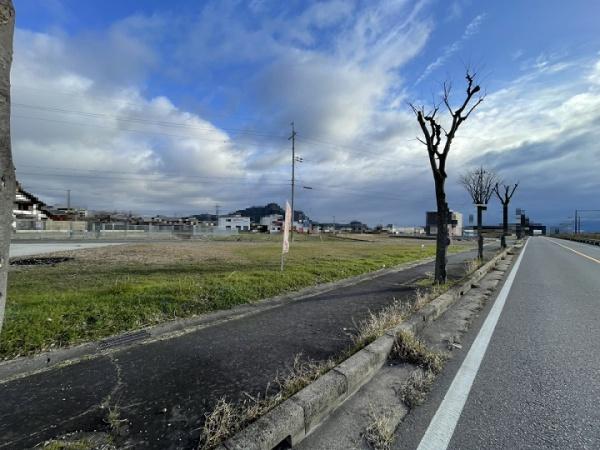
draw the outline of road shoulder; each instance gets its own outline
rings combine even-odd
[[[329,419],[296,447],[303,450],[326,448],[336,449],[357,448],[371,448],[364,438],[365,431],[376,419],[389,428],[391,435],[397,424],[401,422],[394,434],[396,448],[416,448],[427,426],[415,431],[411,425],[416,414],[422,414],[423,410],[435,412],[432,403],[439,403],[441,398],[435,399],[436,392],[444,392],[463,359],[470,345],[470,335],[477,332],[480,327],[480,323],[487,315],[502,285],[506,274],[514,260],[512,256],[498,264],[497,268],[480,281],[477,286],[459,300],[438,319],[427,326],[417,335],[430,349],[450,355],[446,368],[433,385],[432,391],[424,405],[409,408],[401,398],[403,387],[410,375],[421,370],[413,364],[388,362],[373,378],[331,415]]]

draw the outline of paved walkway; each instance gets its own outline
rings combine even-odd
[[[351,345],[351,329],[370,312],[376,311],[398,299],[407,299],[414,295],[413,282],[434,269],[430,263],[289,303],[250,316],[201,329],[172,339],[126,348],[107,355],[20,379],[0,385],[0,448],[27,448],[47,439],[77,430],[89,431],[107,429],[106,418],[108,412],[99,406],[108,400],[111,405],[118,405],[121,418],[130,420],[129,432],[120,444],[132,448],[157,449],[196,448],[199,435],[199,427],[205,414],[219,398],[239,399],[243,392],[262,393],[278,371],[285,370],[298,352],[317,361],[340,354]],[[473,252],[449,257],[449,277],[458,278],[464,273],[466,260],[475,257]],[[486,257],[498,249],[494,248],[486,248]]]

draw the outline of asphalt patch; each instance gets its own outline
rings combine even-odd
[[[60,263],[66,262],[75,259],[72,257],[32,257],[28,258],[21,258],[11,261],[9,265],[18,266],[34,266],[49,265],[54,266]]]

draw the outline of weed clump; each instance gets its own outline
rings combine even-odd
[[[397,336],[391,351],[390,358],[397,359],[416,365],[427,371],[431,371],[435,375],[439,374],[443,367],[446,357],[443,353],[429,349],[425,344],[411,333],[406,331],[401,331]]]
[[[218,401],[212,411],[205,415],[205,420],[202,428],[199,446],[199,450],[207,450],[215,447],[302,389],[336,365],[334,360],[328,360],[319,362],[310,360],[302,360],[301,354],[295,356],[294,360],[290,368],[285,372],[276,376],[273,384],[276,389],[270,389],[271,385],[267,386],[264,396],[253,396],[244,392],[245,399],[237,404],[222,398]]]
[[[412,372],[407,381],[400,388],[398,394],[403,402],[411,409],[423,403],[427,396],[436,377],[441,371],[447,357],[444,353],[433,350],[427,347],[425,343],[417,338],[410,332],[403,331],[398,334],[390,355],[390,359],[396,359],[419,366],[416,370]]]
[[[389,450],[393,442],[394,432],[394,427],[392,423],[392,420],[389,414],[381,413],[375,413],[371,407],[369,414],[369,418],[370,422],[363,434],[363,436],[368,445],[375,450]]]
[[[406,382],[400,388],[398,394],[403,402],[410,408],[420,405],[424,402],[436,377],[434,373],[430,370],[416,369],[418,370],[413,371]]]
[[[482,262],[479,258],[475,258],[469,260],[465,262],[465,270],[467,275],[471,274],[481,267],[482,263]]]
[[[398,325],[403,322],[408,312],[406,307],[399,300],[394,300],[392,304],[384,308],[377,313],[370,312],[368,317],[357,325],[357,332],[353,339],[355,348],[359,349],[367,345],[385,333],[389,329]]]
[[[35,446],[35,448],[41,448],[45,450],[117,450],[112,439],[108,434],[100,432],[89,433],[83,432],[75,432],[61,436],[61,437],[49,440]]]

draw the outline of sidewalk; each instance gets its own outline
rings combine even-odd
[[[12,381],[0,385],[0,448],[27,448],[49,439],[74,431],[107,430],[107,410],[102,408],[102,404],[118,405],[119,417],[130,421],[129,431],[120,444],[125,447],[167,449],[196,448],[199,435],[199,427],[205,414],[219,398],[238,399],[244,391],[253,394],[262,393],[278,371],[284,370],[298,353],[315,360],[322,360],[339,354],[351,345],[351,334],[355,325],[371,311],[376,311],[397,299],[406,299],[414,295],[413,282],[433,270],[433,264],[429,263],[402,271],[292,302],[253,315],[200,329],[174,338],[126,348],[113,353]],[[449,278],[460,278],[465,270],[465,261],[474,257],[474,251],[449,257]],[[496,246],[485,249],[487,258],[498,250]]]

